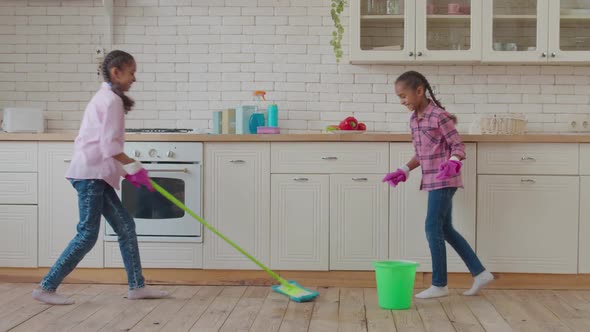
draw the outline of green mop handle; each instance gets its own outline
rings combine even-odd
[[[289,287],[291,286],[287,281],[271,270],[235,243],[221,233],[207,222],[192,211],[187,207],[179,200],[151,179],[150,181],[155,190],[161,194],[166,198],[173,203],[178,207],[190,215],[202,224],[208,229],[215,234],[221,238],[242,254],[248,258],[266,272],[273,278],[279,282],[283,285]]]

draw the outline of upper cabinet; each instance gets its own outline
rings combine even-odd
[[[481,0],[466,0],[460,1],[444,0],[351,0],[351,31],[350,58],[352,63],[434,62],[479,61],[481,57]]]
[[[549,0],[549,50],[548,48],[549,61],[556,62],[588,62],[590,58],[590,2],[577,0]]]
[[[491,63],[548,63],[552,64],[588,62],[590,58],[590,2],[575,0],[390,0],[351,0],[350,45],[350,59],[352,63],[472,63],[476,62]]]
[[[549,0],[520,0],[516,1],[498,0],[489,0],[484,3],[483,11],[486,15],[483,15],[483,61],[490,62],[546,62],[548,57],[548,48]]]

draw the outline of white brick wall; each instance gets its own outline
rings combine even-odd
[[[0,0],[0,108],[10,106],[37,106],[45,109],[49,130],[77,129],[85,105],[101,81],[96,76],[96,61],[93,53],[96,46],[123,49],[133,54],[138,62],[137,82],[130,94],[136,101],[136,108],[128,116],[127,127],[181,127],[210,128],[212,111],[252,102],[251,91],[261,89],[268,90],[267,98],[279,104],[281,126],[291,132],[319,131],[349,115],[354,115],[372,130],[406,132],[409,113],[400,105],[393,91],[393,83],[398,75],[409,69],[421,71],[430,79],[444,105],[459,116],[460,129],[465,131],[480,113],[525,113],[528,119],[530,131],[565,131],[569,122],[588,120],[590,109],[590,68],[566,66],[452,66],[349,65],[345,62],[336,65],[329,42],[332,30],[328,0],[115,0],[114,46],[104,45],[104,18],[100,0]],[[348,35],[344,35],[345,53]]]

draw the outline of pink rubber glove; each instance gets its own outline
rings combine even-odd
[[[129,164],[123,166],[124,170],[128,173],[124,178],[137,188],[141,188],[141,186],[144,186],[151,192],[155,191],[150,181],[147,170],[143,168],[142,164],[136,161],[136,162]]]
[[[455,176],[460,173],[460,170],[462,166],[461,162],[452,158],[446,162],[442,163],[439,168],[439,172],[436,177],[437,180],[442,180],[450,178]]]
[[[400,182],[405,182],[409,176],[409,169],[408,167],[404,165],[396,170],[395,172],[389,173],[383,178],[382,182],[388,182],[392,187],[396,187]]]

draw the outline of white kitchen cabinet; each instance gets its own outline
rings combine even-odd
[[[390,188],[390,214],[389,259],[407,259],[419,262],[418,271],[427,272],[432,271],[430,251],[425,233],[425,221],[427,209],[428,192],[419,190],[421,178],[421,168],[416,168],[410,175],[408,181],[399,185],[395,188]],[[476,201],[476,163],[477,157],[475,144],[466,144],[466,158],[463,162],[462,175],[464,189],[459,189],[453,198],[453,224],[456,230],[460,232],[471,246],[475,249]],[[407,163],[415,155],[411,143],[392,143],[390,152],[391,164],[391,171],[395,171],[398,167]],[[447,262],[449,272],[464,272],[468,271],[463,262],[450,245],[447,244]]]
[[[372,262],[379,260],[388,260],[388,203],[389,205],[388,186],[382,182],[383,174],[356,174],[352,175],[330,175],[330,270],[374,270]]]
[[[587,62],[590,55],[590,16],[588,12],[590,4],[573,0],[533,0],[525,2],[519,1],[490,0],[484,1],[483,14],[483,62],[537,63],[564,63]]]
[[[272,221],[271,230],[271,268],[286,270],[328,270],[329,266],[329,188],[330,175],[300,174],[272,174],[271,179],[271,217]]]
[[[64,177],[73,153],[73,143],[67,142],[39,142],[39,149],[39,267],[51,267],[59,256],[76,234],[76,229],[79,219],[77,193],[70,183]],[[103,238],[103,227],[100,227],[99,237],[94,247],[85,257],[78,266],[83,267],[104,267]]]
[[[478,201],[477,252],[489,270],[499,272],[544,273],[576,273],[578,261],[578,226],[580,177],[576,176],[540,176],[478,175]]]
[[[37,173],[4,173],[0,172],[0,204],[31,205],[37,204],[38,196],[38,184]]]
[[[37,206],[15,205],[0,205],[0,267],[37,267],[38,254],[37,253]]]
[[[350,28],[351,32],[350,51],[350,59],[352,63],[447,62],[467,61],[465,62],[477,61],[481,60],[481,30],[482,0],[470,0],[461,2],[462,7],[460,11],[449,14],[448,1],[406,0],[395,1],[379,0],[352,0],[350,4]]]
[[[270,257],[270,170],[270,143],[205,143],[204,174],[205,178],[204,203],[204,218],[216,228],[262,262],[268,265]],[[204,268],[215,269],[258,269],[258,267],[214,234],[205,229],[203,239],[204,251],[203,264]]]
[[[590,175],[590,144],[580,144],[580,152],[579,156],[580,162],[580,174],[583,175]]]
[[[318,142],[311,144],[307,142],[303,143],[295,142],[279,142],[271,144],[271,170],[272,174],[282,173],[291,174],[295,173],[318,174],[345,174],[368,173],[381,173],[387,170],[389,165],[388,154],[388,143],[382,142]]]
[[[499,0],[484,1],[483,8],[483,34],[482,61],[487,62],[510,62],[514,63],[525,62],[547,62],[548,56],[548,46],[549,0],[516,1],[512,2]]]
[[[37,172],[38,166],[38,153],[37,155],[38,146],[38,142],[20,142],[7,141],[3,142],[0,142],[0,172],[22,172],[26,173]]]
[[[587,63],[590,56],[590,5],[587,1],[569,0],[550,0],[549,5],[548,58],[550,63]]]
[[[512,175],[516,174],[529,175],[579,175],[579,148],[578,144],[565,143],[545,143],[541,144],[535,143],[480,143],[478,146],[478,174],[498,174]]]
[[[585,274],[590,273],[590,176],[582,176],[580,180],[580,203],[579,226],[579,248],[578,252],[579,258],[579,264],[578,273],[583,273]]]

